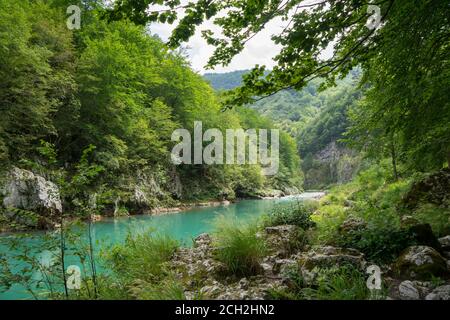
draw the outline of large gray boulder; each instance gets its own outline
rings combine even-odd
[[[444,285],[434,289],[434,290],[424,298],[427,300],[450,300],[450,285]]]
[[[43,217],[49,216],[53,214],[62,212],[62,206],[59,189],[56,184],[47,180],[41,176],[35,174],[32,172],[14,167],[9,173],[7,177],[6,183],[3,189],[3,206],[7,209],[8,215],[13,216],[15,214],[13,209],[20,209],[33,212]]]
[[[340,267],[346,265],[351,265],[358,269],[363,270],[367,264],[362,253],[354,249],[328,246],[315,246],[310,251],[300,254],[297,261],[302,275],[305,282],[309,284],[313,284],[320,269],[324,269],[336,267]]]
[[[302,230],[298,227],[294,225],[278,225],[280,226],[266,227],[262,235],[266,241],[269,248],[273,255],[279,258],[286,258],[299,249],[303,246],[302,235]]]
[[[441,256],[439,252],[432,248],[427,246],[411,246],[402,253],[394,265],[394,269],[399,276],[415,279],[427,279],[433,276],[444,276],[448,274],[446,260]]]
[[[450,235],[447,235],[447,236],[439,238],[438,240],[443,250],[450,250]]]

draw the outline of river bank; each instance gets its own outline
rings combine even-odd
[[[323,191],[306,191],[298,194],[287,195],[281,194],[273,196],[264,196],[253,198],[239,198],[231,201],[227,200],[215,200],[199,202],[189,203],[183,203],[178,206],[174,207],[161,207],[150,209],[148,214],[153,215],[162,215],[178,213],[184,211],[191,210],[195,208],[215,207],[222,206],[227,206],[233,203],[245,200],[264,200],[289,199],[305,199],[318,200],[327,194]]]
[[[219,217],[226,217],[232,219],[237,219],[242,223],[251,222],[270,212],[279,204],[286,204],[296,200],[292,197],[267,200],[243,200],[226,205],[206,206],[193,207],[188,210],[171,214],[155,215],[140,215],[117,217],[106,217],[99,221],[92,223],[92,236],[96,243],[101,243],[101,248],[97,245],[97,250],[123,244],[125,243],[129,235],[137,235],[152,232],[158,235],[163,235],[178,241],[181,247],[187,248],[192,247],[192,239],[203,233],[213,233],[215,220]],[[44,249],[38,250],[40,241],[49,233],[39,232],[29,233],[12,233],[2,239],[2,244],[7,245],[4,241],[13,240],[17,237],[21,238],[18,251],[35,255],[37,260],[45,262],[49,259]],[[23,288],[17,285],[5,293],[0,293],[0,299],[29,299],[30,297]],[[9,250],[7,246],[0,247],[0,254],[6,258],[13,259],[15,253]],[[80,242],[88,242],[88,234],[87,225],[83,224],[85,231]],[[77,262],[69,259],[68,264],[77,264]],[[308,197],[304,193],[301,198]]]

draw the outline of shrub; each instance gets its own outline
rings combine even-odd
[[[356,249],[364,253],[367,260],[378,263],[385,263],[390,262],[394,259],[407,247],[415,244],[415,240],[409,231],[404,229],[398,229],[394,227],[386,226],[369,226],[368,228],[356,230],[350,232],[343,235],[338,236],[336,240],[337,245],[344,247],[348,247]]]
[[[413,216],[421,222],[430,224],[434,233],[439,237],[445,236],[450,234],[450,206],[442,207],[432,204],[423,204],[415,211]]]
[[[323,206],[318,209],[318,214],[315,214],[312,218],[316,225],[317,226],[313,235],[314,243],[319,244],[327,244],[332,243],[336,236],[338,228],[347,217],[347,214],[344,207],[339,205],[330,204]]]
[[[306,230],[314,226],[315,224],[311,219],[312,213],[316,210],[317,206],[317,202],[300,202],[295,203],[281,204],[274,207],[269,215],[265,216],[263,222],[265,226],[290,225],[295,225],[305,230]]]
[[[235,220],[220,217],[215,221],[216,230],[214,235],[215,239],[214,244],[217,249],[215,253],[215,258],[225,264],[228,272],[239,276],[253,275],[259,272],[260,268],[259,264],[265,253],[266,249],[263,239],[257,236],[258,228],[255,223],[243,224]]]

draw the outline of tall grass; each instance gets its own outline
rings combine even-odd
[[[216,249],[215,254],[215,258],[225,264],[228,273],[239,276],[243,276],[252,275],[258,273],[260,269],[260,263],[266,252],[264,240],[257,236],[258,226],[256,223],[250,223],[244,224],[235,220],[221,216],[215,222],[214,245]]]
[[[146,233],[135,236],[128,235],[124,245],[120,245],[113,247],[111,251],[107,255],[107,259],[111,262],[112,270],[118,277],[127,282],[131,282],[137,280],[142,280],[148,282],[153,282],[162,279],[165,275],[165,270],[164,266],[170,259],[180,244],[175,240],[166,235],[150,233]]]

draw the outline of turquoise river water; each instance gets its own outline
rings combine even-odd
[[[278,199],[262,200],[244,200],[225,206],[195,208],[183,212],[164,215],[154,216],[146,215],[107,219],[94,223],[92,228],[94,241],[98,241],[104,245],[123,243],[127,235],[131,232],[132,234],[143,230],[154,229],[158,232],[167,234],[181,241],[182,244],[188,246],[192,243],[192,239],[201,233],[213,231],[213,223],[216,217],[222,215],[236,218],[243,222],[255,219],[268,212],[277,204],[292,201],[300,201],[318,196],[320,194],[311,192],[296,196],[292,196]],[[0,292],[0,300],[21,299],[28,299],[33,298],[20,285],[13,285],[7,292]],[[25,246],[27,242],[39,241],[39,237],[44,234],[37,233],[32,240],[26,237],[20,240]],[[8,249],[0,244],[0,256],[8,257]],[[34,254],[39,255],[42,260],[45,260],[49,252],[35,252]],[[11,236],[11,235],[0,237],[1,240]],[[18,235],[12,235],[14,237]]]

